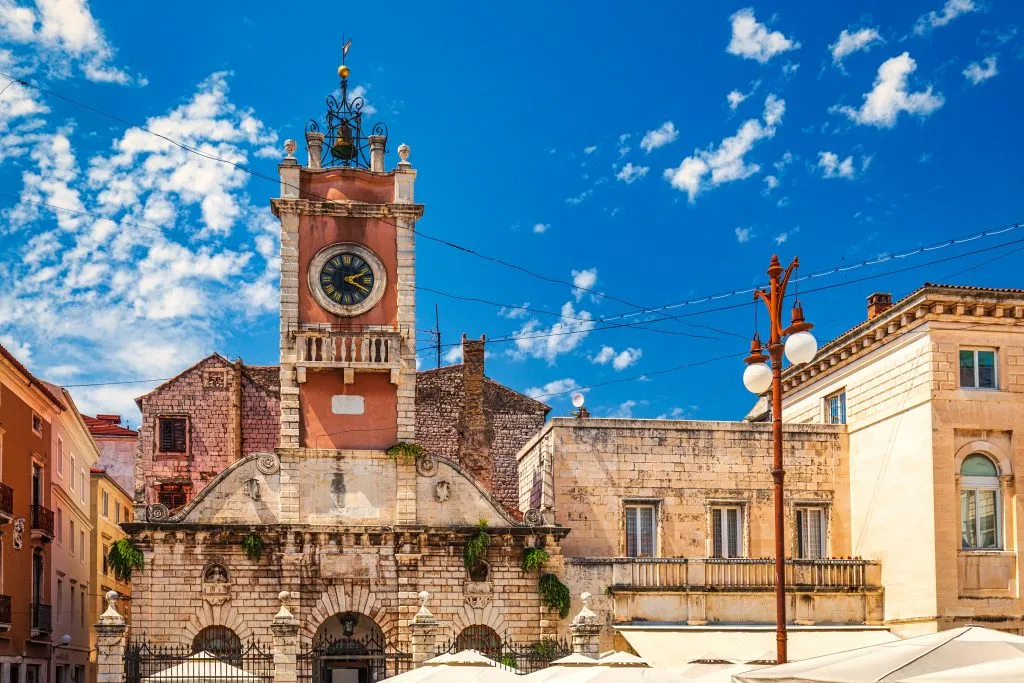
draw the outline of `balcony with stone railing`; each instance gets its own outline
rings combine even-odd
[[[773,559],[744,558],[567,558],[567,570],[570,581],[596,595],[604,594],[610,599],[613,618],[618,623],[638,621],[689,623],[695,625],[709,623],[774,623],[775,564]],[[879,624],[882,620],[882,592],[880,566],[877,562],[858,559],[791,559],[786,561],[786,575],[789,619],[799,624]]]
[[[0,633],[9,631],[12,624],[12,608],[11,597],[7,595],[0,595]]]
[[[322,326],[312,326],[309,328],[291,332],[295,345],[296,368],[299,382],[305,382],[306,372],[324,369],[343,369],[345,383],[352,383],[355,372],[390,372],[392,383],[397,383],[401,362],[402,333],[389,327],[372,326],[356,329],[335,329]]]

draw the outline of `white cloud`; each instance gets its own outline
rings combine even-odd
[[[736,227],[734,231],[738,243],[746,243],[755,236],[752,228],[748,227]]]
[[[590,361],[596,364],[603,365],[609,363],[615,356],[615,349],[610,346],[602,346],[598,354],[592,357]]]
[[[18,340],[12,334],[2,334],[0,337],[0,345],[2,345],[24,365],[29,365],[32,361],[32,356],[31,345],[23,341]]]
[[[443,354],[443,358],[446,364],[449,365],[458,364],[462,362],[463,358],[463,349],[461,345],[456,345],[451,347]]]
[[[914,34],[923,35],[934,29],[947,25],[960,15],[977,11],[980,7],[972,0],[947,0],[939,11],[931,11],[919,17],[913,29]]]
[[[785,231],[777,235],[773,238],[777,245],[780,245],[788,241],[791,236],[799,232],[799,227],[792,229],[788,231]]]
[[[566,203],[573,205],[578,205],[580,204],[593,194],[594,191],[592,187],[583,191],[579,194],[575,196],[566,198]]]
[[[577,302],[590,290],[595,286],[597,279],[597,268],[589,268],[591,269],[575,270],[571,271],[573,278],[573,283],[576,288],[573,293]]]
[[[627,142],[632,137],[630,133],[623,133],[618,136],[617,144],[619,156],[620,158],[626,155],[631,149]]]
[[[640,146],[646,153],[674,142],[678,137],[678,133],[672,121],[666,121],[659,127],[646,133],[641,140]]]
[[[996,56],[992,55],[984,58],[981,63],[973,62],[964,69],[963,74],[967,80],[976,86],[998,74]]]
[[[524,318],[528,315],[529,311],[525,309],[529,308],[529,302],[524,302],[521,307],[509,307],[503,306],[497,311],[498,316],[504,318],[512,320]]]
[[[848,156],[844,159],[840,160],[836,153],[829,151],[823,151],[818,153],[818,168],[821,169],[824,178],[844,178],[851,179],[855,176],[853,156]]]
[[[766,193],[771,191],[778,187],[780,183],[779,179],[774,175],[767,175],[763,179],[766,185],[765,191]]]
[[[761,81],[759,80],[752,83],[750,92],[746,93],[734,89],[727,94],[726,99],[730,109],[734,111],[738,108],[739,105],[753,95],[760,85]]]
[[[858,124],[889,128],[894,126],[901,111],[911,115],[928,116],[945,104],[941,93],[934,93],[931,84],[924,91],[908,92],[908,76],[917,69],[916,63],[906,51],[900,55],[889,59],[882,63],[878,70],[873,89],[864,95],[864,104],[858,109],[845,105],[832,107],[832,111],[842,113]]]
[[[642,349],[630,347],[625,349],[617,354],[612,361],[613,370],[619,371],[623,370],[633,365],[639,360],[642,355]]]
[[[584,154],[588,155],[592,154],[598,149],[596,145],[591,145],[584,148],[583,151]]]
[[[558,356],[571,352],[583,342],[595,325],[589,312],[582,310],[578,312],[574,309],[572,302],[566,302],[561,309],[562,319],[545,328],[535,319],[528,320],[515,334],[515,346],[510,355],[515,359],[520,360],[528,357],[546,360],[550,366],[554,364]]]
[[[785,111],[785,102],[770,92],[765,101],[763,116],[763,123],[757,119],[750,119],[744,122],[734,136],[723,139],[717,147],[712,146],[705,150],[696,150],[694,154],[684,159],[678,167],[666,169],[663,174],[673,187],[686,193],[691,204],[699,193],[711,187],[747,178],[761,169],[757,163],[747,163],[744,157],[759,140],[773,137]]]
[[[752,8],[746,8],[738,11],[731,16],[732,33],[731,40],[727,48],[728,53],[748,59],[753,59],[764,64],[776,55],[799,48],[800,44],[788,38],[778,31],[771,31],[763,24],[757,21]]]
[[[567,393],[579,388],[579,384],[573,378],[564,378],[549,382],[540,387],[531,387],[524,390],[526,395],[537,400],[543,401],[554,397],[553,394],[562,394]]]
[[[617,179],[627,184],[631,184],[644,177],[649,172],[650,168],[646,166],[635,166],[631,162],[627,162],[619,171],[616,175]]]
[[[869,51],[872,46],[879,42],[884,42],[876,28],[863,28],[852,32],[846,29],[842,30],[835,43],[829,46],[834,64],[841,66],[843,60],[848,56],[859,51]]]
[[[536,234],[542,234],[546,232],[550,228],[550,224],[537,223],[532,227],[532,232]]]
[[[630,399],[621,403],[608,414],[609,418],[629,419],[633,417],[633,410],[639,403],[635,400]]]
[[[124,70],[112,64],[116,50],[107,42],[103,32],[90,11],[87,0],[37,0],[35,9],[18,4],[13,0],[0,0],[0,39],[28,47],[32,50],[25,58],[45,66],[49,76],[56,78],[69,78],[72,74],[72,67],[76,67],[89,81],[146,85],[145,79],[139,76],[133,77]]]

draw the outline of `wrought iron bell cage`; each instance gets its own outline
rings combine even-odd
[[[324,135],[321,156],[321,167],[351,167],[367,169],[371,168],[370,151],[370,137],[383,137],[385,153],[387,149],[388,128],[382,121],[373,124],[368,135],[364,133],[363,110],[366,102],[360,94],[350,97],[348,80],[349,68],[343,63],[338,71],[340,79],[340,91],[337,97],[333,94],[326,98],[327,110],[322,123],[316,119],[310,119],[306,125],[306,133],[320,133]]]

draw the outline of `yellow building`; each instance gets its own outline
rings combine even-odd
[[[880,562],[884,592],[884,623],[902,637],[974,623],[1013,632],[1024,632],[1020,540],[1024,531],[1014,475],[1024,463],[1024,356],[1024,291],[936,285],[926,285],[894,304],[887,293],[869,296],[868,320],[824,345],[812,363],[785,372],[783,418],[788,423],[846,424],[849,444],[849,529],[852,555]]]
[[[107,556],[111,544],[126,535],[119,524],[131,521],[132,507],[132,498],[105,470],[93,468],[91,472],[91,516],[93,532],[90,563],[92,592],[89,607],[89,624],[97,623],[99,616],[105,608],[104,597],[111,590],[117,591],[120,595],[130,598],[131,590],[130,584],[116,580],[112,570],[108,569]],[[126,599],[120,602],[120,610],[126,619],[130,619],[130,601]],[[92,628],[90,635],[93,652],[96,647],[96,632]]]

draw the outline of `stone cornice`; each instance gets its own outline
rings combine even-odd
[[[272,198],[271,205],[274,215],[279,217],[283,214],[363,218],[397,218],[418,219],[423,216],[424,205],[409,203],[388,203],[382,204],[341,200],[324,201],[292,198]]]
[[[783,372],[783,394],[812,383],[852,363],[865,353],[880,347],[929,322],[947,322],[964,324],[1019,325],[1024,317],[1024,294],[981,289],[975,290],[926,285],[875,318],[864,322],[827,343],[820,349],[812,362],[800,367],[790,367]]]

